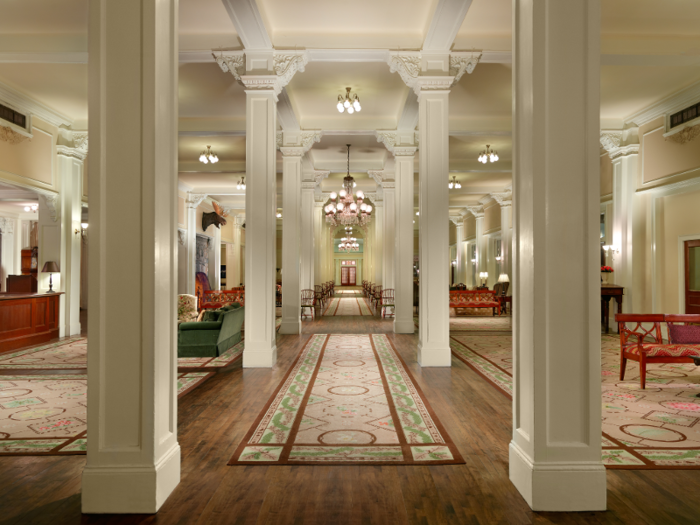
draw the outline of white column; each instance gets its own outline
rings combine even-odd
[[[195,295],[196,268],[196,246],[197,218],[197,209],[207,196],[206,194],[198,194],[188,193],[186,201],[187,226],[186,239],[187,258],[186,293],[191,295]]]
[[[510,226],[512,217],[512,200],[509,200],[500,202],[501,210],[501,235],[502,273],[508,276],[512,281],[512,264],[513,242],[513,231]],[[508,294],[512,296],[512,282]]]
[[[457,239],[456,252],[456,258],[455,279],[456,283],[464,283],[465,281],[463,276],[464,274],[463,265],[464,267],[464,243],[462,242],[463,232],[463,226],[460,221],[456,226],[456,235]]]
[[[476,229],[476,237],[475,241],[477,246],[477,258],[476,277],[478,285],[482,285],[482,280],[478,275],[483,272],[488,272],[488,238],[484,236],[484,214],[483,207],[479,207],[478,211],[474,210]]]
[[[635,269],[633,253],[634,241],[635,208],[634,203],[637,186],[639,144],[621,148],[612,154],[613,160],[613,211],[612,244],[620,250],[620,254],[613,254],[609,264],[615,268],[614,283],[624,287],[625,299],[623,306],[626,312],[639,311],[634,309],[637,300],[637,308],[641,307],[641,302],[635,297],[634,274]],[[641,245],[645,240],[639,239]]]
[[[213,237],[209,238],[209,272],[208,276],[210,284],[213,290],[221,290],[221,233],[220,228],[213,226],[212,233]]]
[[[373,279],[375,284],[382,285],[383,281],[383,256],[384,244],[383,240],[384,230],[384,201],[377,199],[374,209],[375,235],[374,270],[374,275]]]
[[[276,361],[275,324],[276,240],[276,116],[277,96],[275,90],[277,79],[274,75],[248,75],[241,77],[246,89],[246,220],[245,285],[246,289],[245,320],[246,333],[243,360],[243,367],[272,367]]]
[[[313,289],[314,285],[320,285],[324,281],[323,277],[326,251],[326,247],[324,235],[326,227],[325,222],[325,217],[323,207],[325,201],[323,197],[319,197],[314,203],[313,216],[314,250],[313,277],[309,287]]]
[[[1,238],[0,251],[0,290],[3,290],[7,282],[7,276],[21,273],[18,268],[21,268],[21,256],[16,258],[15,253],[17,244],[17,240],[20,236],[19,228],[15,226],[21,221],[11,218],[0,217],[0,234]],[[16,260],[20,259],[20,266],[16,267]]]
[[[91,423],[86,462],[82,480],[82,509],[84,513],[155,513],[180,481],[180,449],[177,439],[177,351],[176,347],[177,237],[177,54],[177,3],[97,0],[90,3],[89,21],[90,243],[88,374],[88,419]]]
[[[382,279],[383,289],[395,289],[395,283],[394,276],[395,268],[395,248],[396,244],[395,229],[396,217],[395,194],[395,181],[386,179],[382,181],[383,193],[384,210],[383,223],[383,258]]]
[[[56,195],[39,195],[39,202],[37,226],[38,232],[38,288],[39,294],[48,291],[50,287],[50,281],[49,274],[42,273],[42,268],[47,261],[55,261],[61,270],[61,239],[60,208],[61,201],[60,195]],[[61,297],[59,318],[60,336],[65,336],[65,326],[64,322],[65,316],[65,297]],[[60,291],[62,284],[61,274],[54,274],[52,278],[54,291]]]
[[[301,289],[314,289],[315,277],[314,273],[315,269],[315,230],[314,226],[316,209],[314,192],[316,183],[311,181],[306,181],[301,183],[301,227],[300,238],[301,260],[301,281],[300,285]],[[322,207],[320,209],[321,219],[323,219],[323,212]]]
[[[282,223],[283,228],[282,247],[282,322],[279,333],[286,334],[301,334],[301,320],[300,316],[301,306],[301,219],[302,194],[301,187],[301,164],[303,152],[303,147],[282,147],[283,179],[283,199],[284,213]]]
[[[233,244],[227,244],[227,252],[226,256],[227,264],[227,283],[229,288],[238,287],[242,284],[241,267],[241,249],[242,227],[245,222],[245,217],[241,215],[236,215],[232,218],[233,222]]]
[[[395,205],[396,210],[395,255],[395,304],[394,333],[414,333],[413,306],[413,272],[414,230],[413,226],[414,214],[414,164],[416,147],[407,148],[394,148],[395,160],[396,200]]]
[[[421,366],[442,367],[451,367],[451,354],[449,342],[449,209],[448,195],[449,159],[449,90],[453,77],[418,77],[417,82],[425,88],[419,90],[419,142],[421,150],[419,157],[419,207],[420,217],[419,228],[420,244],[419,251],[420,285],[418,362]],[[445,89],[429,89],[443,85]]]
[[[514,168],[514,277],[514,361],[513,439],[510,445],[510,479],[535,511],[593,511],[606,509],[606,473],[601,461],[600,300],[599,257],[599,178],[600,0],[562,0],[554,2],[514,2]]]

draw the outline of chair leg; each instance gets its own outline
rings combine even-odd
[[[643,354],[641,354],[640,357],[640,380],[641,388],[645,390],[646,374],[646,362],[645,358]]]
[[[620,381],[623,381],[625,376],[626,368],[627,358],[624,357],[624,354],[621,354],[620,378]]]

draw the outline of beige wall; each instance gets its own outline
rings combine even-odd
[[[59,181],[55,180],[54,171],[55,146],[56,142],[57,128],[34,117],[33,122],[33,137],[18,144],[13,145],[0,140],[0,178],[13,182],[18,182],[22,184],[44,188],[57,189]]]
[[[659,312],[668,313],[680,313],[680,298],[679,283],[684,283],[684,277],[679,272],[679,237],[686,236],[700,236],[700,195],[700,191],[663,197],[663,217],[658,231],[664,238],[656,241],[664,248],[658,252],[657,283],[661,284],[658,296],[661,300]]]
[[[449,244],[452,245],[456,243],[457,242],[456,235],[456,226],[451,220],[449,223]]]
[[[227,242],[234,243],[234,223],[235,219],[233,215],[226,217],[227,224],[221,227],[221,240]]]
[[[600,157],[600,196],[606,196],[612,194],[613,190],[613,166],[609,155],[605,154]]]
[[[489,233],[501,230],[501,212],[500,205],[494,201],[486,206],[484,210],[484,233]]]
[[[465,240],[470,240],[475,238],[476,234],[476,220],[473,215],[469,214],[466,218],[464,222],[465,228]]]
[[[662,136],[665,132],[663,116],[658,119],[640,127],[640,134],[642,150],[642,158],[640,163],[641,171],[641,179],[644,184],[650,183],[666,177],[700,169],[700,143],[698,139],[683,144],[679,144],[670,139],[666,139]],[[697,171],[692,176],[700,175]]]

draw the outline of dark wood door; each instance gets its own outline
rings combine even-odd
[[[348,285],[349,273],[349,268],[347,267],[341,267],[341,284],[342,286],[346,286]]]
[[[348,283],[346,283],[350,286],[355,286],[356,284],[356,268],[352,267],[348,267]]]
[[[685,314],[700,314],[700,240],[685,241]]]

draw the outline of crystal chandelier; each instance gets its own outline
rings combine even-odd
[[[207,144],[207,150],[202,151],[199,158],[200,162],[205,164],[210,163],[214,164],[219,161],[218,157],[215,152],[211,152],[211,146]]]
[[[330,195],[330,203],[325,206],[324,210],[326,214],[326,222],[332,226],[336,226],[340,224],[348,226],[353,225],[366,226],[371,220],[371,213],[373,209],[371,205],[364,202],[366,200],[363,191],[357,191],[355,199],[353,196],[353,189],[356,185],[354,178],[350,176],[349,169],[349,154],[350,144],[347,144],[347,174],[343,181],[343,188],[337,195],[334,191]]]
[[[360,104],[359,98],[356,93],[351,93],[351,87],[346,87],[346,93],[344,97],[341,93],[338,96],[337,108],[340,113],[342,113],[347,110],[347,113],[350,114],[354,113],[355,111],[360,112],[362,108]]]
[[[356,238],[352,237],[352,227],[345,227],[346,236],[342,238],[338,248],[339,252],[348,252],[359,251],[359,244]]]
[[[461,183],[460,183],[456,180],[456,176],[453,176],[449,183],[448,184],[448,188],[451,189],[461,189]]]
[[[486,150],[482,151],[479,157],[478,156],[478,161],[485,164],[489,161],[492,163],[498,161],[499,159],[497,152],[494,150],[489,149],[491,145],[487,145]]]

